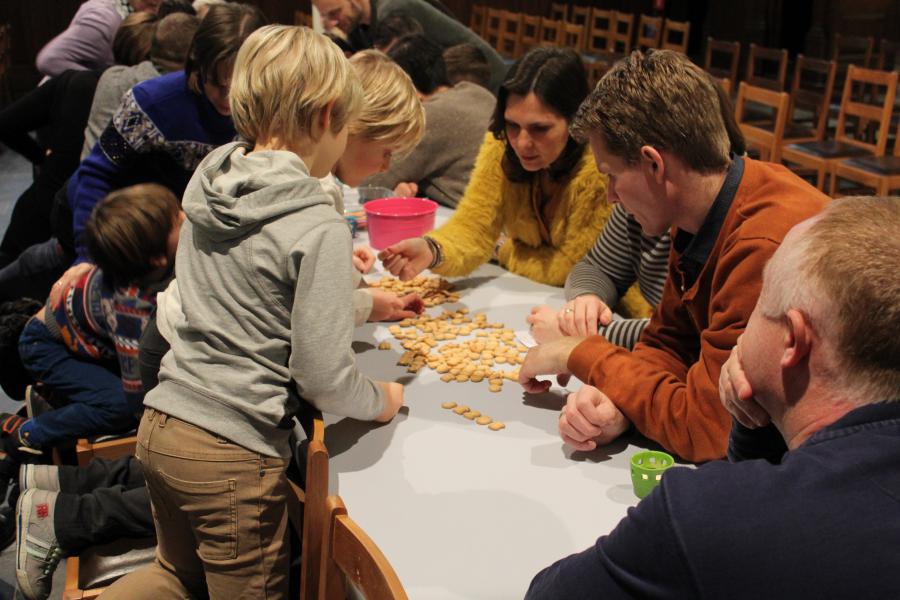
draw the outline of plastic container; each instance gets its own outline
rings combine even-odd
[[[394,193],[392,189],[375,186],[361,186],[356,189],[358,196],[358,202],[364,204],[373,200],[393,197]]]
[[[643,451],[631,456],[631,475],[634,492],[637,497],[642,499],[650,493],[661,481],[664,471],[674,465],[674,458],[665,452],[653,451]]]
[[[363,205],[367,218],[370,245],[375,249],[380,250],[405,239],[418,237],[434,228],[437,203],[423,198],[385,198],[368,202]]]

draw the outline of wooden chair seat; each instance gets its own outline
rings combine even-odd
[[[884,156],[880,157],[866,156],[868,157],[852,158],[842,162],[841,164],[869,171],[872,171],[882,175],[900,175],[900,156]]]
[[[82,552],[80,556],[67,558],[66,571],[66,585],[62,596],[63,600],[81,600],[95,597],[115,581],[126,574],[149,564],[154,560],[156,544],[155,536],[147,538],[125,538],[100,546],[92,547]]]
[[[795,144],[790,144],[787,148],[795,151],[825,159],[832,159],[868,156],[872,154],[865,149],[855,145],[841,142],[834,140],[827,140],[823,141],[814,141]]]

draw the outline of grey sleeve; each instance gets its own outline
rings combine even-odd
[[[289,269],[295,269],[296,285],[291,314],[291,352],[289,368],[300,395],[316,407],[324,412],[370,421],[383,411],[384,399],[380,386],[359,371],[351,345],[355,322],[347,308],[353,304],[351,240],[349,231],[342,221],[334,220],[326,223],[307,233],[290,252]]]
[[[635,265],[641,258],[633,256],[635,249],[629,234],[629,218],[620,205],[616,204],[596,243],[589,251],[570,271],[565,284],[565,296],[568,301],[584,294],[596,294],[607,306],[614,307],[636,279]],[[639,243],[636,252],[641,252]]]
[[[642,318],[640,319],[619,319],[615,320],[608,325],[599,327],[598,333],[603,336],[612,343],[630,350],[634,347],[643,331],[650,322],[650,318]]]

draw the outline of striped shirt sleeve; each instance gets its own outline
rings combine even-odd
[[[667,275],[670,238],[668,233],[658,237],[644,235],[638,222],[616,203],[609,219],[595,245],[572,269],[565,283],[565,298],[570,300],[585,294],[595,294],[608,306],[615,307],[628,288],[637,281],[643,297],[654,307],[660,302],[664,285]],[[625,319],[615,321],[608,326],[599,328],[599,333],[615,344],[631,349],[650,319]]]

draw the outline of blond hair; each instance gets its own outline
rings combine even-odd
[[[819,215],[803,225],[807,230],[789,234],[790,242],[783,244],[766,266],[758,309],[769,319],[780,319],[792,308],[805,314],[820,337],[826,342],[831,359],[830,374],[847,396],[861,404],[900,398],[900,284],[897,266],[900,262],[900,241],[896,234],[900,227],[900,197],[848,197],[832,202]]]
[[[248,37],[238,52],[230,89],[232,116],[237,132],[251,143],[276,138],[288,143],[296,143],[307,139],[318,140],[317,123],[323,110],[331,103],[331,132],[341,131],[358,113],[364,100],[358,78],[341,51],[330,40],[306,27],[271,25],[260,28]]]
[[[395,152],[401,154],[409,151],[421,140],[425,130],[425,112],[411,79],[400,67],[384,54],[375,50],[366,50],[352,55],[350,62],[360,79],[363,89],[364,103],[361,115],[350,124],[350,133],[372,141],[385,141],[394,148]]]
[[[611,153],[631,164],[638,162],[641,147],[646,145],[673,153],[690,169],[701,173],[722,172],[729,164],[730,142],[717,89],[709,76],[682,54],[666,50],[650,50],[645,54],[637,51],[616,63],[601,79],[579,109],[570,127],[573,137],[583,142],[591,131],[599,133]]]

